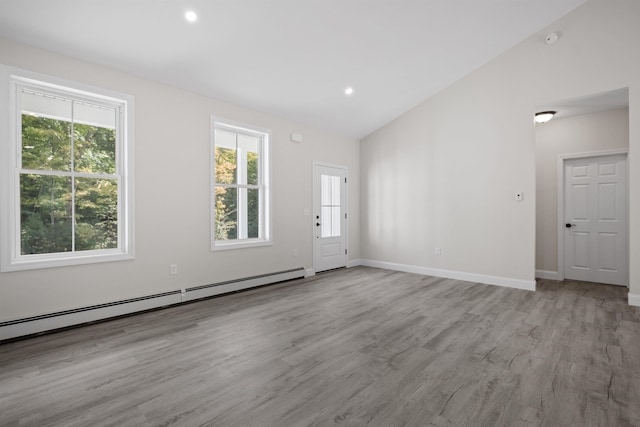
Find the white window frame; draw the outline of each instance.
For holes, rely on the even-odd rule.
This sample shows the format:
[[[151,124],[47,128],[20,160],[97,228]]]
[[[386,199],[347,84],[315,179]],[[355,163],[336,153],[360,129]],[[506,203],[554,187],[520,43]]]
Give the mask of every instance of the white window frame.
[[[16,68],[0,64],[0,256],[0,272],[5,272],[134,259],[134,200],[133,196],[134,180],[133,172],[134,152],[134,129],[133,124],[134,100],[133,96]],[[118,182],[118,248],[43,254],[21,255],[20,222],[20,201],[21,141],[21,112],[19,104],[19,91],[24,87],[48,93],[56,93],[69,98],[94,102],[105,105],[115,106],[119,114],[117,118],[116,171]]]
[[[210,232],[211,250],[215,251],[272,245],[272,237],[271,233],[272,227],[270,179],[271,164],[270,163],[272,134],[271,130],[212,116],[211,121],[211,144],[210,148],[211,174],[210,195],[211,193],[210,214],[211,221]],[[261,137],[261,147],[259,147],[258,184],[260,193],[259,234],[258,238],[239,239],[224,241],[216,240],[215,235],[216,227],[215,212],[215,187],[220,184],[216,183],[215,145],[215,129],[221,129]],[[228,185],[237,188],[243,187],[236,185]],[[242,227],[240,218],[238,228]]]

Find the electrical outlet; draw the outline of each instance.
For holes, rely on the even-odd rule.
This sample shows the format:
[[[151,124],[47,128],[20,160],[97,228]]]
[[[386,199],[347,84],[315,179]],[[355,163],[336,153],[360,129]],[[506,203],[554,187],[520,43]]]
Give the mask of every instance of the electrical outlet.
[[[177,274],[178,270],[177,264],[171,264],[170,267],[170,273],[171,275],[175,275]]]
[[[435,247],[435,255],[440,256],[442,253],[441,248],[437,247],[436,249]]]
[[[293,256],[296,257],[298,256],[298,250],[299,249],[295,248],[293,250]]]

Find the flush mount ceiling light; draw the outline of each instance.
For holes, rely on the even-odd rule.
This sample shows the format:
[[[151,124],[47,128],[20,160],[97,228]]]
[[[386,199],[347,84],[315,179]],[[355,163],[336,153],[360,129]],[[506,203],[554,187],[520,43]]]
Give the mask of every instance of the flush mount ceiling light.
[[[352,87],[347,87],[344,92],[346,94],[344,95],[351,96],[353,94],[354,90]]]
[[[189,22],[195,22],[197,19],[197,15],[194,11],[190,10],[187,10],[184,15],[185,19]]]
[[[556,113],[556,111],[542,111],[544,112],[539,112],[535,114],[535,122],[538,123],[543,123],[547,122],[553,118],[553,117]]]

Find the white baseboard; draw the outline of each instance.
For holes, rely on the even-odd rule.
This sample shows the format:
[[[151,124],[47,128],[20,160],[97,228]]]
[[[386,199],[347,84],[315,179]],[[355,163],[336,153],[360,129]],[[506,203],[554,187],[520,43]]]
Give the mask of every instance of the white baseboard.
[[[557,271],[537,270],[536,269],[535,275],[536,273],[536,278],[559,281],[562,280],[560,277],[559,273]]]
[[[507,287],[524,290],[536,291],[536,284],[535,280],[527,280],[504,277],[470,273],[441,269],[410,265],[393,263],[381,261],[369,260],[361,260],[361,265],[366,266],[406,272],[453,279]]]
[[[303,268],[290,270],[213,284],[172,291],[161,294],[70,310],[11,321],[0,322],[0,341],[86,323],[177,304],[240,290],[279,282],[304,277],[306,272]]]
[[[315,270],[312,268],[307,268],[305,271],[305,278],[315,276]]]
[[[633,294],[629,293],[628,296],[628,302],[630,306],[636,306],[640,307],[640,295],[636,294]]]
[[[362,265],[362,260],[360,259],[357,259],[353,260],[349,260],[346,267],[349,268],[350,268]]]

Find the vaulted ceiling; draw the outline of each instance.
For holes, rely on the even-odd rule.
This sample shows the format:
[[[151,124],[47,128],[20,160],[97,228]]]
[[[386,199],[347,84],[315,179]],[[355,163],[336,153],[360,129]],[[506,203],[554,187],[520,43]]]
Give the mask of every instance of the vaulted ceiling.
[[[225,101],[356,138],[365,136],[580,5],[587,0],[202,0],[120,0],[98,1],[74,0],[1,0],[0,5],[0,36],[189,90]],[[196,12],[198,19],[192,23],[185,21],[184,14],[188,9]],[[351,96],[344,93],[347,87],[354,88]]]

